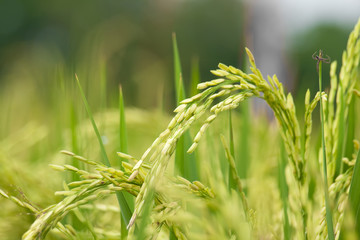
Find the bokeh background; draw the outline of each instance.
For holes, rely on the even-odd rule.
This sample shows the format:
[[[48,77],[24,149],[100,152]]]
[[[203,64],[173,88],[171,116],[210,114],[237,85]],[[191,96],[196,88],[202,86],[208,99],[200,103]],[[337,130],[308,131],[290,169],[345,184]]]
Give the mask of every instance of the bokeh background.
[[[192,63],[199,61],[201,79],[205,81],[212,78],[208,70],[216,68],[218,61],[239,67],[243,66],[244,45],[248,46],[253,52],[260,68],[265,75],[277,74],[281,81],[286,82],[289,91],[302,96],[305,88],[316,89],[316,73],[311,57],[312,53],[322,47],[333,60],[341,61],[341,53],[345,46],[348,34],[360,15],[360,2],[356,0],[347,0],[339,2],[313,1],[290,2],[283,0],[268,1],[262,0],[247,1],[233,0],[161,0],[147,1],[141,0],[67,1],[46,1],[0,0],[0,81],[1,95],[11,94],[6,99],[7,111],[14,112],[21,103],[31,108],[33,100],[49,104],[49,95],[58,78],[57,74],[65,74],[64,78],[67,83],[73,81],[75,71],[82,81],[89,83],[88,91],[96,97],[102,72],[106,72],[108,104],[112,104],[111,98],[116,98],[118,84],[122,84],[127,104],[144,108],[153,108],[157,106],[160,94],[164,95],[166,110],[174,108],[173,93],[173,70],[171,36],[174,31],[177,36],[182,62],[185,85],[189,82]],[[18,100],[18,93],[22,96],[22,101]]]

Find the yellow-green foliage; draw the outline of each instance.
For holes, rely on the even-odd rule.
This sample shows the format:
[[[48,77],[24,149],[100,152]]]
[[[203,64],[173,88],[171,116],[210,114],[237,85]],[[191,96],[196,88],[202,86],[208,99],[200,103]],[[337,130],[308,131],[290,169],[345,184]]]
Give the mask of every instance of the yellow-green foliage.
[[[298,120],[291,93],[286,94],[282,85],[276,76],[264,78],[256,65],[255,60],[250,50],[246,49],[249,59],[251,72],[247,73],[234,67],[219,64],[219,69],[212,71],[216,79],[198,84],[199,93],[182,101],[175,111],[175,115],[165,129],[139,158],[119,152],[120,158],[128,160],[122,163],[123,169],[103,165],[100,160],[92,158],[91,160],[68,151],[61,152],[69,157],[84,164],[84,168],[79,168],[69,164],[52,164],[52,168],[59,171],[76,173],[80,177],[79,181],[64,183],[64,190],[54,193],[62,198],[55,204],[40,208],[30,199],[14,197],[5,190],[1,190],[0,194],[33,214],[36,218],[23,235],[23,239],[44,239],[52,231],[54,237],[70,239],[77,239],[93,237],[97,239],[115,239],[120,237],[119,209],[112,197],[117,191],[127,192],[136,197],[133,215],[127,227],[129,231],[128,239],[146,238],[151,239],[283,239],[284,212],[277,182],[276,170],[280,153],[280,140],[284,144],[287,156],[287,166],[284,172],[289,193],[287,201],[289,208],[285,210],[289,217],[291,239],[326,239],[327,235],[322,178],[321,157],[317,158],[316,144],[311,144],[312,126],[312,114],[318,102],[322,100],[324,107],[325,141],[327,150],[329,193],[336,240],[340,235],[344,219],[354,220],[351,210],[345,214],[352,177],[360,174],[354,171],[355,162],[358,157],[359,145],[355,140],[354,155],[350,158],[344,158],[343,146],[354,143],[345,141],[348,129],[343,127],[348,121],[349,105],[353,104],[355,88],[359,81],[360,35],[360,20],[349,38],[347,48],[343,55],[343,60],[340,75],[336,77],[336,62],[331,65],[331,88],[329,94],[317,93],[312,101],[308,92],[305,97],[305,118]],[[237,173],[236,156],[232,156],[225,138],[221,138],[224,145],[219,147],[219,132],[225,133],[223,112],[235,109],[244,101],[254,97],[263,99],[273,111],[278,124],[278,131],[266,129],[265,123],[258,119],[254,119],[251,130],[250,145],[253,158],[247,179],[240,179]],[[197,152],[199,158],[200,180],[191,182],[184,178],[177,176],[173,168],[173,157],[177,142],[187,129],[195,132],[192,144],[187,153]],[[75,229],[65,217],[73,213],[82,225],[83,229]],[[229,190],[227,178],[228,173],[236,180],[237,188]],[[89,215],[99,216],[104,214],[108,217],[106,226]],[[222,167],[223,161],[230,165],[231,173]],[[90,143],[93,139],[82,138],[81,141]],[[46,171],[44,178],[52,177]],[[299,127],[304,120],[304,129]],[[132,130],[128,129],[129,136]],[[348,229],[344,233],[352,231]]]

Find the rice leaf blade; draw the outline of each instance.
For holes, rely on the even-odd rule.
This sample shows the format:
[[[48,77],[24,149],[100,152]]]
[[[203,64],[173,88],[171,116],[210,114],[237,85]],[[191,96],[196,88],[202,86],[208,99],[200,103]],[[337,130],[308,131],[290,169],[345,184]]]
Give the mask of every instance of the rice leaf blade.
[[[200,74],[199,59],[198,57],[194,57],[192,60],[191,67],[191,83],[190,96],[194,96],[194,95],[198,94],[199,90],[198,92],[197,86],[200,82]]]
[[[355,218],[355,226],[356,232],[358,237],[360,237],[360,149],[357,154],[356,161],[352,178],[350,186],[349,195],[349,200],[351,208],[352,214]]]
[[[231,155],[231,151],[229,146],[227,144],[224,136],[222,135],[220,135],[221,141],[223,145],[223,147],[225,151],[226,158],[228,162],[230,169],[229,175],[233,178],[234,184],[235,185],[234,188],[229,189],[231,190],[232,189],[237,190],[240,195],[241,200],[242,202],[242,206],[247,219],[249,222],[249,217],[248,212],[249,214],[249,209],[247,201],[245,196],[240,178],[238,174],[235,166],[235,162],[233,156]]]
[[[333,227],[332,211],[330,207],[330,201],[328,189],[328,182],[327,177],[328,179],[327,170],[326,149],[325,139],[324,128],[324,114],[322,100],[320,97],[320,110],[321,124],[322,146],[323,166],[324,188],[325,204],[326,216],[326,220],[329,240],[333,240],[335,239]],[[319,83],[319,89],[320,95],[322,92],[322,61],[318,61]],[[321,56],[321,49],[319,52],[320,58]]]
[[[334,178],[335,178],[340,174],[341,174],[343,170],[343,166],[342,159],[344,155],[345,145],[346,141],[345,140],[345,128],[346,130],[345,115],[344,111],[345,109],[345,102],[343,90],[340,87],[340,101],[339,106],[340,104],[339,123],[339,132],[337,137],[338,143],[338,153],[335,161],[335,174]]]
[[[123,94],[121,85],[119,85],[119,148],[120,152],[124,153],[128,153],[128,147],[127,149],[128,144],[127,131],[125,113],[125,107]],[[134,207],[134,197],[130,194],[126,192],[123,192],[124,196],[129,206],[131,211],[133,211]],[[127,225],[124,220],[125,219],[121,218],[121,239],[126,239],[128,231],[126,227]],[[122,161],[126,161],[127,163],[127,159],[121,158],[117,167],[123,170]]]
[[[356,117],[357,119],[355,108],[355,98],[353,97],[349,106],[348,119],[347,124],[346,137],[346,141],[344,145],[344,156],[349,158],[350,159],[352,154],[354,151],[354,147],[352,143],[353,139],[355,139],[356,125]]]
[[[103,161],[106,166],[111,166],[110,162],[106,153],[105,149],[101,136],[94,119],[93,116],[92,112],[90,108],[84,93],[77,75],[75,75],[79,90],[80,90],[81,97],[82,97],[85,108],[90,120],[94,131],[96,135],[97,139],[99,143],[100,148]]]
[[[287,157],[284,145],[284,144],[281,140],[280,145],[280,158],[278,166],[278,174],[279,186],[280,194],[283,206],[284,222],[283,230],[284,232],[284,239],[291,239],[291,229],[289,221],[288,212],[288,186],[286,181],[285,168],[286,170]]]
[[[144,209],[141,216],[141,220],[138,228],[136,232],[135,230],[136,235],[135,233],[136,238],[134,239],[147,239],[146,233],[146,229],[151,223],[151,219],[150,219],[153,202],[154,196],[154,189],[152,188],[150,188],[148,189],[149,193],[148,197],[145,199],[144,200]]]
[[[177,104],[178,104],[187,97],[185,95],[185,90],[183,82],[181,64],[180,57],[175,33],[173,33],[172,38],[173,43],[174,65],[174,71],[175,77],[174,75],[175,85],[176,98]]]
[[[235,159],[235,155],[234,144],[233,127],[232,122],[232,114],[230,109],[229,112],[228,116],[229,126],[229,148],[231,156]],[[232,173],[232,167],[233,166],[229,165],[229,174],[228,185],[229,189],[236,189],[236,186],[235,179]],[[236,169],[236,162],[234,159],[234,166]]]
[[[128,153],[128,145],[126,124],[125,115],[125,109],[123,95],[122,88],[120,84],[119,86],[119,148],[120,152],[127,153]],[[126,159],[122,158],[121,157],[120,168],[120,169],[124,170],[123,169],[121,162],[123,161],[127,161]]]
[[[197,153],[188,154],[186,153],[187,149],[191,146],[192,142],[189,131],[186,131],[180,138],[177,143],[175,155],[175,165],[181,176],[185,177],[191,181],[198,180],[198,173],[196,160],[195,155]],[[174,67],[175,77],[174,76],[175,83],[176,99],[177,105],[186,98],[184,85],[182,76],[181,65],[180,57],[175,33],[174,32],[172,36],[173,40],[174,63]]]
[[[90,119],[93,129],[97,137],[97,139],[99,143],[102,156],[105,165],[110,167],[111,165],[107,155],[105,149],[103,142],[96,124],[94,119],[90,108],[77,75],[75,75],[75,76],[80,93],[86,110]],[[127,203],[123,194],[122,192],[116,191],[116,195],[118,200],[121,211],[122,216],[127,226],[131,218],[132,214],[132,213]]]
[[[245,179],[247,178],[247,174],[248,168],[250,164],[250,150],[249,141],[251,125],[250,122],[250,102],[245,100],[242,104],[241,109],[241,114],[240,139],[239,152],[241,152],[241,155],[236,159],[237,161],[237,169],[239,173],[240,178]]]

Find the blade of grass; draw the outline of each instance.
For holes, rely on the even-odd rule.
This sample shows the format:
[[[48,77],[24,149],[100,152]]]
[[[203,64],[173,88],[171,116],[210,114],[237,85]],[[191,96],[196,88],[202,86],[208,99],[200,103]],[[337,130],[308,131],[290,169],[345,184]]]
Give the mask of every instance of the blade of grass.
[[[76,114],[74,103],[70,104],[70,122],[71,138],[72,152],[77,153],[79,152],[78,142],[77,137],[78,136],[77,129],[77,112]],[[70,221],[72,226],[76,229],[81,229],[84,227],[83,226],[76,216],[72,213],[67,219]],[[72,158],[72,165],[77,168],[81,170],[83,164],[79,161],[73,157]],[[72,176],[69,177],[71,178],[70,182],[80,181],[80,176],[74,172],[73,172],[68,173]]]
[[[354,147],[352,143],[353,139],[355,139],[355,134],[356,130],[355,125],[356,127],[356,117],[357,117],[355,113],[355,98],[352,98],[349,108],[346,134],[346,143],[344,149],[344,156],[350,159],[354,151]],[[346,171],[346,169],[343,170]]]
[[[119,146],[120,152],[127,153],[128,153],[127,147],[128,143],[127,136],[127,132],[125,116],[125,106],[124,102],[122,88],[120,84],[119,87],[119,138]],[[130,194],[126,192],[123,192],[124,196],[129,206],[131,211],[133,211],[134,207],[134,197]],[[127,222],[126,224],[123,218],[121,218],[121,239],[126,239],[127,237],[128,230],[127,229]],[[122,161],[124,161],[128,162],[125,158],[121,158],[119,162],[119,166],[117,167],[124,171],[124,169],[122,165]]]
[[[237,165],[240,178],[245,179],[247,178],[247,174],[248,168],[250,164],[250,153],[249,149],[250,149],[249,143],[250,129],[251,126],[250,121],[250,108],[251,108],[249,100],[242,102],[240,109],[241,109],[241,123],[240,130],[241,128],[239,152],[242,154],[237,158]],[[244,72],[249,69],[250,63],[245,53],[241,54],[242,57],[241,66]],[[246,6],[244,6],[243,13],[244,11],[243,17],[243,21],[244,29],[248,28],[247,20],[248,16],[246,14]],[[244,52],[246,46],[247,46],[246,42],[249,40],[247,35],[243,33],[242,45],[241,50],[242,48]],[[245,31],[245,33],[249,31]],[[246,188],[245,191],[246,194]]]
[[[71,138],[71,148],[73,153],[79,153],[80,149],[78,143],[78,134],[77,128],[79,115],[76,110],[77,106],[77,102],[73,98],[69,98],[71,99],[67,102],[68,109],[69,111],[67,115],[69,119],[70,130]],[[80,230],[84,229],[84,226],[79,220],[73,212],[64,218],[64,223],[72,225],[76,230]],[[79,181],[80,177],[77,173],[73,172],[64,173],[67,175],[66,178],[69,182]],[[71,160],[71,165],[79,169],[83,168],[83,163],[72,157]],[[73,97],[75,86],[72,82],[69,92]],[[61,84],[62,80],[60,80],[60,85]],[[84,210],[78,210],[82,212]]]
[[[234,155],[235,157],[234,142],[233,130],[232,119],[232,114],[230,109],[229,112],[228,116],[229,126],[229,144],[231,157],[232,156],[235,160]],[[229,165],[229,175],[228,184],[229,190],[234,189],[236,189],[236,184],[235,179],[232,173],[232,167],[235,167],[236,170],[236,162],[234,159],[234,166]]]
[[[184,134],[183,138],[184,138],[184,146],[183,150],[184,156],[184,177],[191,181],[199,180],[198,173],[198,169],[196,156],[197,152],[196,149],[193,153],[189,154],[188,155],[187,150],[192,144],[192,139],[189,131],[186,131]]]
[[[127,134],[125,116],[125,109],[123,95],[122,88],[120,84],[119,87],[119,131],[119,141],[120,145],[119,146],[120,152],[127,153]],[[121,162],[123,161],[127,161],[126,159],[122,158],[121,157],[120,168],[120,169],[124,170],[123,169]]]
[[[154,195],[154,189],[152,188],[148,188],[149,193],[147,199],[144,199],[144,208],[143,212],[141,216],[141,220],[139,224],[139,227],[137,231],[135,231],[135,239],[147,239],[146,232],[146,227],[151,223],[150,220],[151,212],[153,203]]]
[[[212,142],[212,145],[215,146],[219,145],[218,152],[216,153],[217,155],[215,158],[216,164],[218,165],[214,165],[219,168],[222,174],[224,185],[228,184],[229,177],[228,175],[232,173],[230,172],[229,171],[229,166],[228,159],[226,153],[226,149],[225,151],[224,147],[221,147],[221,139],[216,138],[216,140]],[[219,123],[219,126],[226,126],[227,123],[228,125],[228,119],[225,114],[225,116],[221,116]],[[213,135],[211,136],[217,136],[222,133],[218,132],[220,131],[214,131]]]
[[[219,147],[218,138],[213,137],[218,135],[218,133],[214,131],[214,128],[209,128],[209,129],[205,134],[206,138],[205,139],[207,148],[206,155],[207,163],[210,164],[210,176],[217,176],[220,172],[221,174],[221,178],[225,185],[227,183],[226,172],[228,166],[223,167],[222,165],[225,165],[227,160],[225,152],[223,147]],[[213,140],[216,139],[216,141]]]
[[[359,237],[360,239],[360,150],[358,150],[357,156],[352,178],[349,193],[349,200],[352,212],[355,219],[355,227],[358,239]]]
[[[89,117],[95,133],[97,137],[100,147],[102,157],[103,161],[106,166],[111,166],[110,162],[107,156],[103,142],[100,134],[95,122],[93,115],[89,106],[86,98],[77,75],[75,75],[79,90],[80,90],[81,97],[82,97],[85,108]]]
[[[230,149],[226,142],[225,137],[222,135],[220,135],[221,141],[223,145],[223,147],[225,151],[226,158],[228,161],[230,169],[230,171],[229,175],[232,177],[235,184],[235,188],[232,188],[238,191],[240,195],[244,211],[245,214],[248,221],[250,220],[248,215],[249,211],[248,205],[243,189],[241,181],[236,169],[235,162]]]
[[[77,75],[75,73],[75,76],[80,93],[86,110],[90,119],[92,125],[95,133],[97,137],[100,147],[102,158],[105,165],[110,167],[111,165],[107,155],[105,149],[101,136],[97,127],[90,108],[84,93]],[[121,214],[127,226],[131,218],[132,214],[132,213],[130,209],[122,192],[116,191],[116,194],[120,208],[121,212]]]
[[[174,77],[175,83],[175,87],[177,104],[178,104],[183,100],[185,99],[185,92],[182,76],[182,72],[180,58],[176,39],[176,35],[177,34],[173,33],[172,38],[173,44],[174,64],[174,72],[175,76]]]
[[[186,153],[187,149],[191,146],[191,139],[190,135],[187,130],[182,137],[178,140],[176,148],[175,157],[175,165],[181,176],[186,178],[191,181],[198,180],[198,173],[196,161],[195,157],[195,153],[190,154],[190,155]],[[175,33],[173,33],[172,38],[173,42],[174,62],[174,67],[175,77],[174,76],[175,83],[176,99],[177,105],[186,98],[184,86],[182,76],[180,58]]]
[[[94,239],[94,240],[98,239],[96,234],[94,230],[94,227],[89,220],[89,219],[84,216],[82,212],[79,208],[73,210],[73,213],[77,220],[83,224],[84,228],[86,228],[91,234]]]
[[[169,239],[172,240],[177,240],[178,239],[175,234],[173,228],[171,228],[170,231]]]
[[[340,106],[339,125],[339,132],[337,137],[338,145],[338,153],[335,161],[335,172],[334,179],[340,174],[342,173],[343,169],[343,164],[342,159],[344,155],[345,145],[345,132],[346,126],[345,119],[345,115],[344,111],[345,107],[345,100],[343,94],[343,90],[340,85],[339,87],[340,91],[337,93],[340,94],[339,100],[340,98],[339,108]]]
[[[322,99],[320,99],[320,120],[321,124],[322,144],[323,165],[324,185],[325,204],[326,214],[326,220],[328,232],[328,236],[329,240],[333,240],[335,239],[333,227],[332,212],[329,201],[330,201],[329,197],[328,188],[327,171],[326,152],[326,148],[324,130],[324,115],[322,103]],[[322,61],[318,59],[318,65],[319,83],[319,87],[320,95],[322,92]],[[320,49],[319,51],[319,58],[321,59],[322,55],[322,51]]]
[[[174,33],[173,32],[172,39],[173,43],[174,65],[174,74],[176,98],[176,102],[177,106],[184,98],[185,100],[185,91],[183,85],[182,79],[182,75],[180,59],[176,38],[176,34]],[[184,138],[183,136],[178,140],[177,144],[175,156],[175,165],[180,174],[180,175],[185,177],[185,153]]]
[[[193,96],[197,94],[198,92],[197,86],[200,82],[200,74],[199,63],[199,59],[198,57],[194,57],[192,60],[191,67],[191,83],[190,96]]]
[[[77,153],[79,152],[77,137],[77,115],[76,113],[74,104],[71,104],[70,107],[70,122],[71,138],[72,152]],[[71,181],[79,181],[80,179],[79,175],[73,172],[71,172]],[[80,164],[82,163],[74,158],[73,158],[72,165],[77,168],[81,168]]]
[[[241,105],[241,125],[240,130],[241,128],[239,151],[241,154],[236,160],[237,168],[240,178],[245,179],[247,178],[247,174],[248,168],[250,164],[250,154],[249,150],[250,148],[249,144],[250,128],[251,127],[250,122],[250,102],[248,101],[244,101]]]
[[[278,177],[280,194],[283,205],[284,223],[283,229],[284,233],[284,239],[288,240],[291,239],[291,230],[289,222],[288,213],[288,186],[286,180],[285,170],[287,161],[287,155],[285,149],[284,144],[281,140],[280,142],[280,146],[281,144],[280,151],[280,157],[278,167]]]

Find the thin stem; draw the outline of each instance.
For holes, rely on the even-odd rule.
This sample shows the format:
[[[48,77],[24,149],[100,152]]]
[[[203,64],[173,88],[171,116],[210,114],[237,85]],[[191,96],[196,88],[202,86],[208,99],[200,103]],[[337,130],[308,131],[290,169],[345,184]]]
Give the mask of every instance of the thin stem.
[[[324,190],[325,198],[326,216],[328,235],[329,240],[333,240],[335,239],[333,227],[332,213],[331,210],[329,203],[328,183],[327,178],[327,168],[326,153],[326,149],[324,131],[324,115],[322,101],[321,97],[322,89],[322,62],[321,58],[322,56],[322,52],[320,49],[319,53],[318,66],[319,81],[320,101],[320,117],[321,123],[322,145],[323,162],[324,182]]]
[[[106,166],[111,167],[111,165],[108,157],[105,150],[105,146],[104,145],[100,134],[94,119],[89,105],[79,80],[76,74],[75,75],[76,81],[86,110],[90,119],[94,131],[97,137],[100,147],[101,153],[103,160],[103,162]],[[116,190],[116,194],[119,205],[121,210],[121,214],[126,224],[126,226],[129,222],[132,215],[132,213],[122,192]]]
[[[232,117],[231,110],[229,110],[229,117],[228,115],[229,121],[229,134],[230,152],[231,156],[235,159],[234,148],[234,139],[233,132],[232,121]],[[232,168],[229,164],[229,190],[237,188],[236,187],[236,185],[235,180],[232,173]],[[234,160],[234,166],[236,169],[236,165]]]
[[[226,157],[228,161],[230,168],[230,170],[229,175],[233,178],[232,182],[233,181],[235,185],[235,187],[231,189],[236,189],[237,187],[237,190],[240,194],[241,199],[246,218],[249,220],[249,206],[247,202],[246,197],[244,193],[241,181],[236,169],[235,162],[235,161],[231,153],[231,151],[229,147],[226,142],[225,138],[222,134],[220,137],[220,138],[224,148]]]

